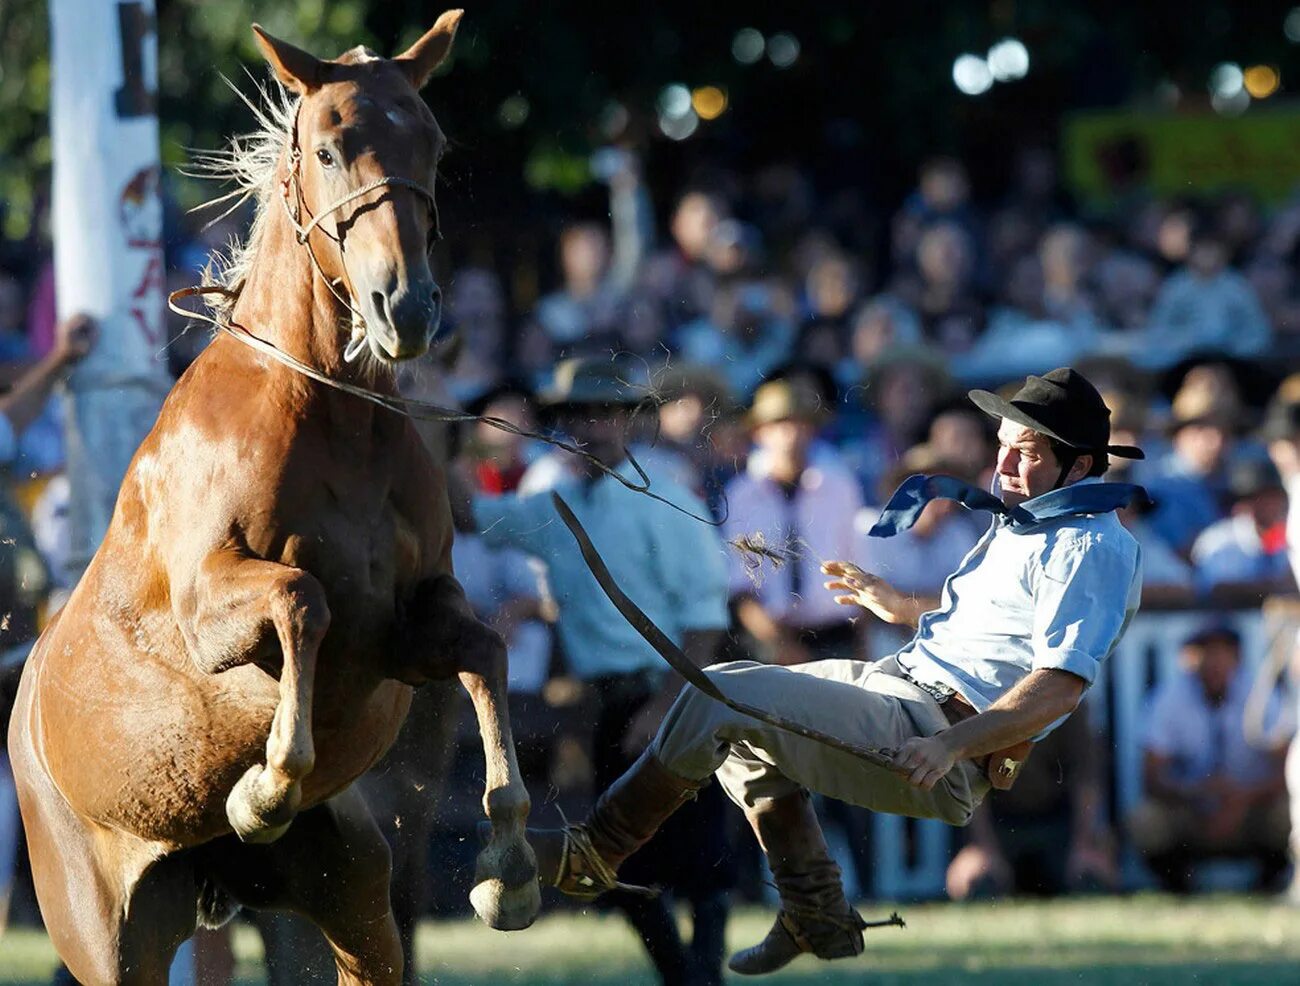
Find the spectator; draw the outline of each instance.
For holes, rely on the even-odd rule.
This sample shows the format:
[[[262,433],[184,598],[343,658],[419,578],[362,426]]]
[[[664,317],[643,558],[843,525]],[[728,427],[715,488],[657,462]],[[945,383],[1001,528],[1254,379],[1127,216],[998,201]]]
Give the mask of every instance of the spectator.
[[[920,441],[933,407],[941,403],[948,394],[950,383],[942,360],[934,351],[923,348],[904,348],[885,353],[876,362],[865,381],[863,398],[870,415],[859,435],[846,441],[841,450],[846,462],[858,477],[865,497],[877,497],[883,473],[899,460],[906,450]]]
[[[1190,888],[1192,863],[1212,856],[1249,856],[1261,864],[1260,886],[1268,886],[1285,868],[1288,822],[1281,755],[1254,749],[1247,742],[1243,731],[1244,710],[1251,683],[1250,670],[1242,666],[1239,635],[1228,627],[1211,625],[1190,636],[1182,647],[1179,670],[1162,681],[1153,693],[1146,721],[1144,765],[1145,799],[1131,814],[1127,823],[1138,851],[1166,891],[1185,892]]]
[[[13,783],[4,746],[10,711],[25,653],[37,634],[38,609],[49,579],[26,518],[6,491],[0,491],[0,612],[6,614],[0,629],[0,933],[5,925],[12,882],[18,819]],[[20,437],[40,414],[57,382],[93,348],[97,332],[94,320],[78,314],[57,324],[52,350],[18,377],[7,393],[0,396],[0,463],[10,466],[18,453]]]
[[[1186,355],[1203,350],[1215,350],[1242,357],[1262,356],[1271,341],[1271,328],[1254,290],[1242,275],[1228,266],[1228,247],[1216,234],[1203,229],[1193,238],[1186,265],[1168,278],[1160,291],[1151,314],[1152,337],[1145,353],[1153,365],[1167,365]]]
[[[985,311],[972,286],[974,275],[974,248],[968,233],[957,223],[944,222],[927,229],[919,239],[916,255],[917,276],[903,278],[892,292],[918,314],[924,341],[936,345],[948,355],[960,354],[969,350],[985,329]]]
[[[815,444],[818,429],[828,416],[828,407],[803,379],[775,379],[758,388],[748,417],[756,445],[746,472],[736,477],[725,489],[730,512],[722,530],[729,541],[761,535],[766,544],[788,554],[786,563],[769,571],[764,561],[739,552],[731,555],[730,597],[737,621],[762,661],[781,664],[798,664],[817,659],[861,657],[860,637],[847,611],[820,591],[822,561],[845,556],[855,547],[853,521],[862,504],[857,482],[829,446]]]
[[[653,463],[673,475],[678,483],[705,499],[712,508],[720,502],[722,493],[713,438],[715,427],[734,414],[735,406],[724,379],[712,370],[687,364],[665,366],[655,377],[658,400],[658,433],[654,447],[638,455],[642,464]]]
[[[1285,549],[1285,526],[1287,510],[1287,496],[1276,467],[1267,460],[1250,459],[1234,463],[1229,476],[1229,491],[1232,501],[1230,515],[1204,529],[1194,542],[1191,554],[1198,586],[1203,593],[1215,590],[1217,603],[1229,601],[1225,591],[1232,591],[1232,598],[1255,604],[1268,595],[1294,589]]]
[[[1102,789],[1099,753],[1105,745],[1091,727],[1086,704],[1037,745],[1012,789],[993,793],[976,811],[971,822],[969,840],[950,863],[946,876],[948,895],[955,900],[995,897],[1011,893],[1046,895],[1118,889],[1119,877],[1113,841],[1100,812]]]
[[[678,335],[678,349],[686,361],[707,366],[723,375],[732,394],[746,400],[769,372],[790,358],[795,339],[795,331],[789,316],[790,303],[783,290],[764,280],[746,277],[730,283],[715,294],[710,315],[683,326]]]
[[[1158,505],[1150,520],[1151,527],[1176,551],[1188,553],[1197,534],[1224,515],[1220,505],[1224,483],[1222,478],[1230,462],[1234,438],[1242,419],[1242,412],[1233,394],[1217,389],[1195,386],[1182,388],[1174,400],[1169,428],[1171,447],[1166,455],[1153,461],[1148,470],[1133,470]]]
[[[673,243],[671,247],[651,258],[645,269],[643,281],[650,294],[659,301],[666,314],[671,329],[703,317],[713,310],[713,299],[716,277],[705,261],[705,254],[719,222],[728,215],[728,209],[720,196],[706,190],[694,189],[684,193],[677,203],[670,226]]]
[[[911,596],[934,600],[931,609],[938,608],[940,590],[948,576],[953,573],[987,527],[987,518],[964,509],[952,500],[935,499],[929,503],[913,526],[891,538],[869,538],[867,533],[880,517],[879,508],[867,507],[858,513],[855,523],[855,541],[852,555],[864,569],[878,575],[900,591]],[[975,477],[964,462],[944,458],[934,446],[922,444],[911,448],[884,477],[878,495],[881,504],[909,476],[916,474],[949,475],[969,481]],[[870,626],[871,644],[869,652],[873,658],[885,657],[901,648],[911,638],[910,628],[901,629],[883,623]]]
[[[594,223],[581,223],[568,226],[561,232],[559,246],[563,288],[541,298],[534,313],[534,319],[560,356],[620,347],[619,330],[624,292],[607,279],[611,256],[609,237],[604,227]]]

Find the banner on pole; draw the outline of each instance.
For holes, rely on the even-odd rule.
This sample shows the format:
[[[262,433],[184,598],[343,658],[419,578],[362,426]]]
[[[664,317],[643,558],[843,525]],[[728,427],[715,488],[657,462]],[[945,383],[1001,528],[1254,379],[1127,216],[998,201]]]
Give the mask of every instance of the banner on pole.
[[[154,0],[50,0],[52,51],[51,119],[54,156],[53,227],[56,292],[60,319],[82,311],[98,319],[99,343],[72,375],[67,401],[68,467],[72,486],[71,533],[75,568],[83,568],[106,531],[122,477],[137,446],[152,425],[170,382],[162,351],[165,345],[163,252],[158,120],[156,115],[157,45]]]

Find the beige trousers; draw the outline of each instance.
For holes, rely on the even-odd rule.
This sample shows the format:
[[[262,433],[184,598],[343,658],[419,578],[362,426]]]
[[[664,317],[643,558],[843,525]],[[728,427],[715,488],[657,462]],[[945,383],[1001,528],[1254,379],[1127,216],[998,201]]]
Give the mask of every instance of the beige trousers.
[[[900,775],[740,713],[688,686],[669,710],[651,750],[667,768],[680,776],[700,781],[715,773],[728,796],[742,808],[804,788],[870,810],[922,818],[935,818],[954,825],[964,825],[990,788],[986,778],[971,760],[961,761],[929,792],[910,784]],[[933,697],[906,679],[892,657],[873,663],[850,660],[823,660],[788,668],[745,661],[716,665],[706,672],[727,696],[866,747],[893,749],[911,737],[931,735],[949,726],[946,717]]]

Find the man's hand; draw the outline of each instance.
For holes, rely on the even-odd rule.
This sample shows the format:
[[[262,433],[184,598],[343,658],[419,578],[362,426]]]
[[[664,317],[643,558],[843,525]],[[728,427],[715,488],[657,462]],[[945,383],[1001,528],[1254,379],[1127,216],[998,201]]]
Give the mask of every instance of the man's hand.
[[[93,348],[98,336],[98,327],[96,321],[86,314],[78,313],[60,322],[56,327],[56,336],[52,356],[61,366],[70,367],[79,362],[89,354]]]
[[[927,791],[932,790],[937,782],[949,773],[957,759],[942,738],[942,734],[928,737],[914,737],[907,740],[895,751],[893,758],[895,768],[906,773],[908,782]]]
[[[855,605],[866,609],[887,623],[898,625],[915,625],[923,609],[919,609],[918,600],[901,592],[877,576],[866,572],[853,563],[844,561],[830,561],[822,564],[821,571],[835,578],[825,583],[827,590],[842,593],[834,597],[834,601],[841,605]]]

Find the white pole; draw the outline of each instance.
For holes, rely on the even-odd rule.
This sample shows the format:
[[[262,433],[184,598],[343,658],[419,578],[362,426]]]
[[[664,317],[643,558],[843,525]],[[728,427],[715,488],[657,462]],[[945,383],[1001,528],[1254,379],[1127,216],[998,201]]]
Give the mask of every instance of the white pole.
[[[106,531],[119,486],[134,451],[152,425],[170,382],[161,352],[164,345],[164,285],[158,120],[156,115],[157,45],[154,0],[50,0],[53,70],[51,111],[54,152],[53,225],[56,291],[60,319],[82,311],[99,320],[98,346],[72,374],[67,401],[68,467],[72,491],[70,518],[73,576],[81,572]]]

